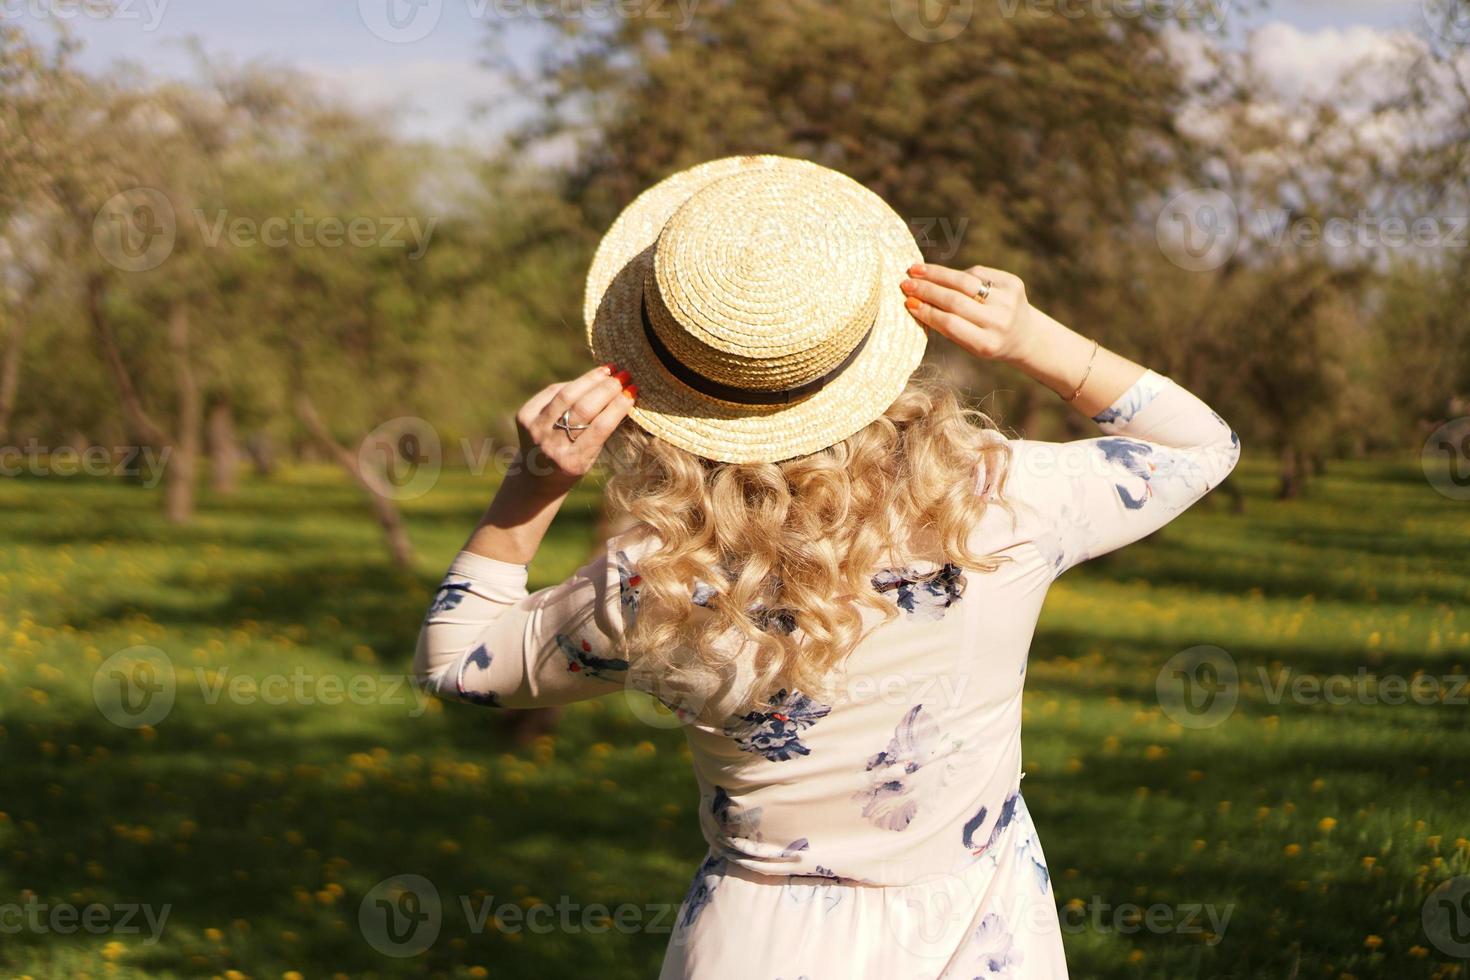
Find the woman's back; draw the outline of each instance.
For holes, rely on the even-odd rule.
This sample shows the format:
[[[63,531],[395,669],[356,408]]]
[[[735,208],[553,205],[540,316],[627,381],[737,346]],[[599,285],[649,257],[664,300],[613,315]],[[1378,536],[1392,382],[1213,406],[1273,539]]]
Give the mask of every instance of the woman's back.
[[[685,727],[700,793],[697,812],[709,849],[680,907],[662,972],[665,980],[826,977],[1063,979],[1068,976],[1050,876],[1021,791],[1021,699],[1028,648],[1049,583],[1069,567],[1153,532],[1223,479],[1240,454],[1234,432],[1194,395],[1036,310],[1015,275],[977,265],[963,271],[922,262],[905,221],[866,187],[810,162],[748,156],[714,161],[668,177],[631,203],[602,240],[588,277],[584,311],[593,355],[614,361],[533,396],[518,417],[526,466],[508,476],[437,596],[421,634],[415,672],[436,693],[480,704],[531,708],[638,688],[662,700]],[[977,358],[1008,362],[1098,424],[1105,437],[1062,444],[1009,440],[961,408],[951,389],[927,389],[912,379],[932,331]],[[604,453],[616,464],[606,497],[633,528],[563,584],[527,596],[525,566],[569,489]]]
[[[1064,444],[1006,440],[1003,473],[978,473],[973,487],[992,502],[970,536],[973,551],[1003,559],[990,571],[931,562],[869,570],[869,587],[895,608],[893,619],[865,609],[870,631],[846,656],[823,697],[778,688],[753,710],[739,706],[740,677],[705,703],[674,693],[618,650],[642,611],[640,561],[661,543],[643,530],[620,536],[571,580],[526,601],[524,567],[467,554],[455,563],[426,623],[419,651],[419,670],[437,693],[477,703],[516,707],[561,703],[631,688],[651,691],[676,708],[684,724],[700,793],[698,818],[710,849],[681,908],[667,975],[692,972],[691,956],[728,965],[729,976],[766,962],[733,939],[754,927],[778,941],[782,965],[800,948],[821,920],[826,934],[886,922],[869,958],[902,969],[910,957],[1002,946],[1017,964],[1029,948],[1033,961],[1059,955],[1048,872],[1021,794],[1021,699],[1030,642],[1048,587],[1067,568],[1153,532],[1219,482],[1232,468],[1240,451],[1233,433],[1202,401],[1151,371],[1096,418],[1108,436]],[[713,592],[694,585],[690,603],[707,606]],[[1018,931],[1017,920],[1040,916],[1042,927]]]

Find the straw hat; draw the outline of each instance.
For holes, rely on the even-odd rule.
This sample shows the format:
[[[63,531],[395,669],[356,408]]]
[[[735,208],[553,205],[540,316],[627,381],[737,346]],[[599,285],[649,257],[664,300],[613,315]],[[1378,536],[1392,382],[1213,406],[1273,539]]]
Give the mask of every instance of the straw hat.
[[[807,161],[775,156],[745,156],[714,160],[673,175],[647,190],[625,209],[602,240],[589,272],[584,309],[589,344],[594,356],[627,370],[640,390],[630,416],[649,433],[702,457],[723,462],[780,461],[839,443],[882,414],[900,394],[924,353],[928,333],[906,311],[900,283],[921,255],[906,222],[875,194],[845,175]]]

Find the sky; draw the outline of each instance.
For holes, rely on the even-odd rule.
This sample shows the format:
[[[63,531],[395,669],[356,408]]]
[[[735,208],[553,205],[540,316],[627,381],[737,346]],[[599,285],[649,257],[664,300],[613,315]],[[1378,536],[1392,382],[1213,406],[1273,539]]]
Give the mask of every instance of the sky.
[[[401,133],[450,142],[490,143],[496,124],[474,113],[478,103],[508,95],[506,84],[481,66],[491,18],[511,19],[510,47],[517,58],[532,58],[538,33],[515,25],[529,23],[529,10],[563,0],[114,0],[115,14],[105,19],[96,15],[95,5],[105,0],[0,0],[0,19],[23,21],[28,28],[43,29],[46,22],[64,18],[84,44],[81,64],[98,70],[127,59],[165,76],[191,74],[192,58],[183,42],[196,37],[210,56],[240,61],[262,59],[312,73],[327,87],[361,106],[394,113]],[[1283,87],[1307,91],[1331,87],[1355,56],[1382,46],[1394,31],[1422,29],[1425,19],[1420,0],[1282,0],[1246,13],[1230,10],[1225,21],[1233,44],[1250,44]],[[1065,4],[1106,4],[1111,9],[1135,9],[1144,2],[1169,2],[1191,10],[1216,0],[1007,0],[1051,10]],[[699,0],[600,0],[605,10],[624,3],[679,22]],[[992,0],[954,0],[963,4]]]

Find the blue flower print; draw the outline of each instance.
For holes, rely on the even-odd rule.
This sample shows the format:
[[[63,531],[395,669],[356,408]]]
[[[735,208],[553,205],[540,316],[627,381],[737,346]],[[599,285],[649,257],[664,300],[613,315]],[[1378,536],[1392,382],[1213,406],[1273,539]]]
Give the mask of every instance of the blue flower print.
[[[797,692],[789,693],[783,689],[768,701],[769,710],[748,713],[725,728],[724,734],[734,739],[741,750],[760,755],[770,761],[787,761],[799,755],[810,755],[810,750],[801,740],[801,733],[827,715],[832,708]]]
[[[692,604],[707,608],[712,600],[718,593],[714,587],[702,581],[697,581],[691,597]]]
[[[748,613],[759,628],[769,631],[774,628],[788,634],[795,632],[796,624],[794,616],[789,610],[779,609],[768,611],[758,602],[749,609]],[[696,581],[690,600],[696,605],[708,608],[719,593],[715,587],[701,580]]]
[[[1153,447],[1145,443],[1120,437],[1097,440],[1097,446],[1107,461],[1121,467],[1144,484],[1143,491],[1137,495],[1131,494],[1128,485],[1120,483],[1115,484],[1119,496],[1127,509],[1136,510],[1142,508],[1152,493],[1150,482],[1154,468],[1150,458],[1153,452]]]
[[[972,859],[978,859],[987,854],[998,863],[1000,856],[993,849],[1004,832],[1014,825],[1013,835],[1016,858],[1031,870],[1039,891],[1045,894],[1049,887],[1049,874],[1034,826],[1022,795],[1017,791],[1009,794],[1003,802],[1000,813],[986,840],[978,844],[975,837],[983,826],[989,810],[983,805],[974,817],[965,823],[962,830],[962,843],[971,853]]]
[[[862,803],[862,815],[881,829],[901,831],[909,826],[917,814],[920,801],[928,795],[928,791],[946,783],[952,767],[952,760],[946,760],[962,745],[959,740],[942,737],[934,716],[924,713],[924,705],[918,703],[910,709],[899,723],[887,747],[870,758],[866,766],[870,782],[868,787],[853,794],[853,799]]]
[[[471,585],[469,581],[455,582],[445,580],[437,591],[428,611],[429,616],[456,608],[462,603]]]
[[[962,844],[971,851],[972,857],[978,858],[987,852],[1016,816],[1019,797],[1019,793],[1013,792],[1007,796],[1003,802],[1000,814],[986,842],[977,844],[975,836],[982,827],[988,814],[988,808],[982,805],[976,815],[964,824],[962,831]]]
[[[824,913],[830,912],[840,904],[847,888],[836,875],[819,866],[817,873],[789,875],[782,889],[782,899],[796,905],[804,905],[818,903]]]
[[[895,592],[895,600],[899,608],[920,620],[941,620],[947,609],[960,599],[968,582],[961,568],[953,563],[947,563],[935,572],[926,572],[915,566],[885,569],[874,575],[871,581],[874,589],[880,593]]]
[[[1123,437],[1112,437],[1095,440],[1106,462],[1124,471],[1131,480],[1115,483],[1116,490],[1125,508],[1137,511],[1153,500],[1160,499],[1169,510],[1181,510],[1200,496],[1207,488],[1198,464],[1189,455]]]
[[[724,787],[716,785],[709,800],[709,811],[713,819],[717,836],[722,839],[715,849],[725,854],[770,860],[794,860],[810,847],[807,838],[799,838],[783,846],[765,842],[760,828],[763,807],[743,807],[735,802]]]
[[[727,869],[727,859],[710,853],[696,871],[682,904],[679,919],[679,926],[686,929],[694,925],[700,914],[712,899],[715,891],[725,876]]]
[[[594,654],[590,643],[585,639],[576,639],[565,634],[559,633],[554,636],[558,647],[568,660],[568,671],[603,680],[622,681],[627,675],[629,664],[627,660],[600,657]]]
[[[761,839],[759,829],[762,807],[744,808],[735,802],[724,787],[716,785],[710,804],[710,811],[721,836],[730,839],[757,841]]]
[[[1013,935],[1004,918],[998,913],[990,912],[985,914],[941,975],[941,980],[1019,980],[1022,975],[1019,971],[1023,958],[1022,951],[1015,946]]]
[[[469,703],[497,708],[502,706],[498,694],[493,691],[485,691],[473,690],[466,685],[466,670],[472,666],[483,672],[489,672],[493,656],[484,645],[480,645],[460,662],[456,680],[456,693],[458,698]]]
[[[620,550],[616,556],[616,565],[619,575],[620,600],[626,625],[631,626],[640,607],[641,576],[628,558],[626,551]],[[789,634],[797,628],[794,617],[788,610],[780,609],[769,612],[757,605],[750,610],[750,614],[760,628],[767,629],[777,628]],[[696,580],[689,600],[695,605],[708,608],[715,597],[719,594],[717,589],[707,582]],[[728,578],[735,577],[730,569],[722,564],[722,569]]]
[[[1111,405],[1093,418],[1104,430],[1110,432],[1128,424],[1166,388],[1166,378],[1151,371],[1146,373],[1131,387]]]
[[[1019,816],[1014,833],[1016,838],[1015,850],[1017,858],[1022,865],[1030,870],[1040,893],[1045,894],[1049,891],[1049,869],[1047,868],[1036,831],[1023,798],[1018,796]]]
[[[619,576],[619,594],[625,625],[630,626],[636,617],[639,607],[641,577],[631,563],[625,550],[619,550],[616,554],[616,566]]]

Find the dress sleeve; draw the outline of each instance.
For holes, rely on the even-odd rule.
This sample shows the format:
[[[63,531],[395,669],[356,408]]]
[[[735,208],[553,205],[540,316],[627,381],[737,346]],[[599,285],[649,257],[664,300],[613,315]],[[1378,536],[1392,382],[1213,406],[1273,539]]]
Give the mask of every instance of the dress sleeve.
[[[1004,495],[1035,521],[1035,542],[1057,576],[1074,565],[1129,544],[1159,529],[1218,485],[1235,467],[1241,451],[1238,436],[1224,420],[1196,396],[1166,377],[1149,370],[1112,405],[1093,418],[1106,436],[1064,443],[1011,440],[1011,468],[1006,478]]]
[[[630,663],[612,654],[623,629],[622,601],[627,591],[620,575],[621,561],[609,561],[605,550],[561,584],[527,593],[527,567],[461,551],[452,564],[433,600],[420,632],[413,664],[417,683],[439,697],[492,707],[525,708],[559,705],[615,692],[625,687]]]

